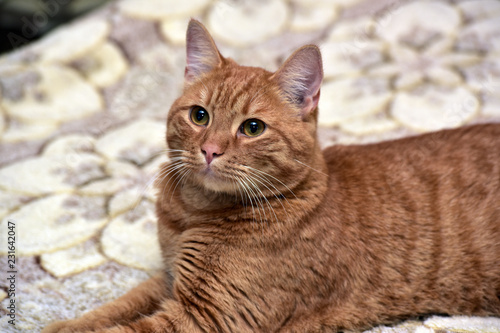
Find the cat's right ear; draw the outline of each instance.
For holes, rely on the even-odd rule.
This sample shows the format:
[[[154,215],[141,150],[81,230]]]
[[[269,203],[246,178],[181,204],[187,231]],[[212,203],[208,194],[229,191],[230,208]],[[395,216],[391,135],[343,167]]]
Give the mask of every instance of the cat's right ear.
[[[307,45],[294,52],[285,62],[279,70],[273,74],[272,79],[277,80],[282,92],[287,100],[300,108],[303,119],[308,118],[311,113],[317,108],[320,92],[320,88],[323,78],[323,74],[321,54],[319,48],[314,45]]]
[[[185,78],[186,82],[192,82],[198,79],[202,75],[209,72],[219,66],[223,62],[223,58],[219,52],[211,36],[204,26],[198,20],[191,19],[188,25],[186,37],[186,47],[187,55],[185,73]]]

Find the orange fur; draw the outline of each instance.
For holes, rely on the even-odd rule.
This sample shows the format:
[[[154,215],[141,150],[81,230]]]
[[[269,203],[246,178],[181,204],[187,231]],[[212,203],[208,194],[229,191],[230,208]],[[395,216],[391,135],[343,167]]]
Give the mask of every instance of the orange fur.
[[[274,74],[259,68],[243,67],[220,55],[209,35],[200,23],[191,21],[188,33],[188,61],[184,93],[173,104],[168,116],[167,139],[171,161],[163,166],[157,205],[159,237],[165,263],[164,272],[115,301],[78,319],[51,325],[44,332],[266,332],[333,332],[346,329],[359,329],[429,313],[500,316],[500,125],[489,124],[444,131],[377,144],[354,146],[333,146],[321,152],[316,137],[317,103],[322,75],[319,51],[314,45],[301,48]],[[240,132],[240,125],[249,119],[259,119],[267,125],[261,135],[252,138]],[[194,105],[202,106],[211,118],[205,126],[196,125],[189,117]],[[209,160],[201,147],[208,143],[214,153]]]

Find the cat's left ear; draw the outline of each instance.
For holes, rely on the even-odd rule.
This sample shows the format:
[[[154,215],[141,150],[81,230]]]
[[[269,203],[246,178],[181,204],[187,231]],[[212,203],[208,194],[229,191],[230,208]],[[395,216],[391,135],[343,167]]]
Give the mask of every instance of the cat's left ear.
[[[315,110],[318,104],[320,93],[320,88],[323,78],[323,71],[321,55],[319,48],[314,45],[308,45],[299,49],[292,54],[281,67],[278,71],[273,74],[272,79],[277,80],[278,83],[287,100],[296,105],[300,108],[303,119],[307,118],[310,113]]]
[[[185,79],[188,83],[198,79],[202,75],[209,72],[222,64],[224,59],[218,50],[211,36],[204,26],[198,21],[194,19],[191,19],[188,25],[186,36],[186,51],[187,55],[185,73]]]

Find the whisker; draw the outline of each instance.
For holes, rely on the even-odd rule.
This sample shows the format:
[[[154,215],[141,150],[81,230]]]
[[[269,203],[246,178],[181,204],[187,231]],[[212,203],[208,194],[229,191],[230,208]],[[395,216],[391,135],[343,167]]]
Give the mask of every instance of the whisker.
[[[140,194],[137,197],[134,204],[133,212],[135,212],[135,210],[144,196],[145,194],[154,183],[160,177],[166,172],[167,172],[170,167],[171,167],[179,164],[183,162],[176,162],[170,165],[165,169],[162,168],[153,175],[147,183],[142,189]]]
[[[248,206],[249,202],[252,209],[252,215],[253,221],[255,222],[255,217],[254,209],[253,204],[250,199],[248,191],[247,191],[242,183],[241,176],[235,175],[234,176],[235,181],[239,184],[238,188],[242,199],[242,204],[244,205],[245,209],[245,215],[248,214]],[[255,227],[255,223],[254,223],[251,225]],[[244,194],[246,195],[244,197],[243,193]]]
[[[248,205],[250,205],[252,213],[252,219],[254,223],[252,223],[252,226],[255,228],[256,217],[255,210],[250,194],[247,189],[240,176],[238,179],[238,183],[239,183],[241,188],[243,189],[243,193],[245,194],[245,213],[247,213]]]
[[[180,153],[187,152],[184,150],[173,149],[165,148],[167,149],[162,149],[159,151],[155,153],[150,155],[148,159],[148,161],[153,159],[160,155],[164,155],[167,154],[167,156],[169,152],[176,153]]]
[[[310,169],[314,171],[323,175],[327,176],[329,175],[325,173],[314,168],[313,168],[305,163],[300,161],[296,159],[293,159],[297,162],[304,166],[305,166]]]
[[[249,177],[262,185],[276,198],[283,209],[286,215],[287,219],[289,219],[290,215],[288,210],[285,206],[282,201],[284,199],[289,207],[293,207],[286,197],[265,175],[261,175],[251,170],[252,169],[240,163],[236,163],[236,165],[245,168],[245,173],[249,173]],[[275,217],[277,222],[278,221],[276,213],[274,208],[269,201],[265,195],[261,191],[262,197],[267,201],[266,205],[267,204]],[[239,170],[237,169],[233,169],[234,171]],[[268,187],[271,186],[272,188]]]
[[[241,197],[241,201],[242,203],[245,207],[245,212],[246,210],[246,199],[243,195],[243,193],[241,189],[241,185],[236,177],[239,177],[236,175],[230,175],[232,176],[231,178],[233,185],[238,191]]]
[[[170,201],[173,199],[173,194],[174,194],[176,189],[179,184],[180,183],[181,183],[185,176],[191,173],[192,172],[191,170],[186,168],[186,169],[179,180],[177,180],[176,184],[173,190],[172,191]]]
[[[254,218],[254,221],[257,222],[257,214],[258,214],[260,221],[262,221],[262,215],[257,201],[256,196],[252,189],[248,183],[247,179],[245,178],[243,174],[242,173],[241,178],[247,193],[248,198],[249,198],[252,209],[252,214]]]
[[[239,175],[239,181],[242,186],[242,187],[246,194],[248,199],[249,199],[251,208],[252,208],[252,216],[254,220],[254,222],[256,222],[256,218],[255,209],[253,202],[252,197],[250,193],[251,191],[249,188],[249,187],[241,173],[241,172],[236,171]],[[260,216],[260,211],[259,214]]]
[[[259,179],[255,179],[264,186],[273,194],[280,204],[285,212],[288,218],[289,216],[288,210],[285,207],[282,202],[282,199],[271,189],[266,185],[266,183],[273,187],[276,192],[284,199],[289,206],[292,206],[284,194],[278,189],[276,187],[272,182],[263,176],[256,173],[251,170],[249,170],[251,174]]]
[[[177,161],[177,162],[169,164],[163,171],[162,169],[161,175],[158,176],[163,176],[161,180],[159,181],[161,182],[169,175],[171,171],[178,167],[183,165],[185,163],[182,161]]]
[[[275,217],[275,221],[278,222],[278,219],[274,209],[267,198],[265,196],[261,190],[255,185],[267,204],[268,207],[274,216]],[[261,184],[267,188],[278,200],[281,204],[281,202],[277,196],[261,181],[250,175],[248,175],[249,178]]]
[[[256,199],[257,201],[258,199],[259,207],[259,212],[261,208],[262,210],[264,221],[267,221],[267,217],[262,199],[263,198],[267,200],[262,192],[258,187],[252,180],[248,175],[245,175],[245,180],[246,178],[255,190],[252,190]],[[261,224],[263,224],[263,221],[261,217]],[[259,196],[258,194],[260,193],[261,195]]]
[[[166,173],[162,179],[162,181],[169,175],[173,173],[173,178],[174,176],[177,180],[178,175],[185,167],[185,163],[180,163],[182,164],[177,165],[169,170],[167,174]],[[163,189],[161,197],[163,201],[163,198],[165,194],[166,186],[170,183],[170,185],[168,190],[169,192],[172,185],[171,183],[172,178],[170,178],[164,186]]]
[[[294,197],[298,202],[305,213],[307,213],[307,211],[303,205],[302,202],[290,188],[285,184],[281,181],[275,177],[265,172],[249,166],[243,165],[242,166],[255,171],[263,175],[264,176],[270,177],[278,182],[288,190]]]
[[[244,196],[245,204],[245,211],[246,211],[248,203],[247,204],[247,200],[250,201],[250,205],[252,209],[252,216],[255,220],[253,205],[250,198],[245,186],[244,185],[240,176],[237,175],[236,174],[234,179],[238,182],[241,194],[245,193],[245,198]],[[242,192],[241,190],[242,188]]]

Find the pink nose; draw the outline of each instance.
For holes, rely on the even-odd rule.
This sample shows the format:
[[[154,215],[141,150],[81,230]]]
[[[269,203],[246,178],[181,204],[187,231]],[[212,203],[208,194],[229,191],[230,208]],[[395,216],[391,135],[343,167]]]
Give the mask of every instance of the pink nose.
[[[207,164],[208,165],[212,162],[214,158],[221,156],[224,152],[222,150],[217,144],[211,143],[205,143],[201,148],[202,153],[205,157]]]

